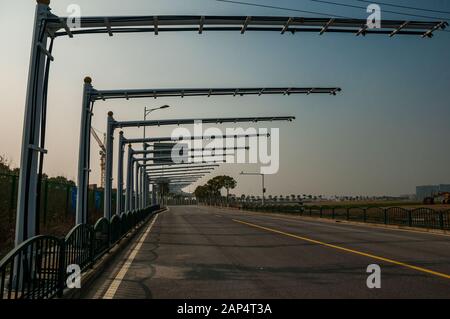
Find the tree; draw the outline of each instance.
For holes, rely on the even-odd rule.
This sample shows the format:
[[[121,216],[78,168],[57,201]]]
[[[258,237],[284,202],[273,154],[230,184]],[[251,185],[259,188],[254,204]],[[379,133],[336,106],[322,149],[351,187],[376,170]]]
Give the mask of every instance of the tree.
[[[58,176],[56,177],[52,177],[48,178],[47,176],[47,181],[61,184],[65,184],[69,185],[74,186],[76,185],[74,181],[70,180],[63,176]]]
[[[222,186],[222,188],[225,188],[227,193],[227,200],[228,202],[229,195],[229,191],[230,189],[234,189],[237,185],[237,184],[236,180],[232,177],[224,175],[216,177],[218,180],[218,184]]]
[[[197,187],[194,192],[195,197],[199,199],[199,200],[203,200],[209,197],[209,192],[207,187],[205,186],[207,185],[203,185],[201,186],[197,186]]]
[[[208,186],[210,192],[210,196],[216,198],[221,196],[219,191],[223,188],[225,188],[227,193],[227,203],[228,201],[229,195],[229,191],[230,189],[234,189],[236,187],[237,183],[234,178],[224,175],[220,175],[222,176],[217,176],[209,180],[206,185]]]
[[[0,172],[5,173],[11,173],[11,163],[9,159],[5,156],[4,155],[0,155]]]

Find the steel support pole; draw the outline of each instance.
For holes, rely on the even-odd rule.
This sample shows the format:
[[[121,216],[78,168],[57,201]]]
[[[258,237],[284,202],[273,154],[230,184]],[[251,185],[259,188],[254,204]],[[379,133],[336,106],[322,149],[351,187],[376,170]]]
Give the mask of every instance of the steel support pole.
[[[128,155],[127,162],[127,176],[126,189],[125,208],[125,212],[129,212],[131,210],[132,194],[132,171],[131,173],[132,167],[133,150],[130,143],[128,146],[128,150],[127,157]]]
[[[265,187],[264,178],[264,174],[261,174],[262,178],[262,205],[266,204],[265,203]]]
[[[156,191],[156,184],[153,183],[152,186],[152,205],[156,205],[157,204]]]
[[[119,134],[118,160],[117,188],[116,213],[116,215],[120,215],[123,211],[124,206],[123,199],[123,190],[124,186],[123,179],[123,171],[124,151],[125,143],[126,141],[123,135],[123,131],[120,131]]]
[[[144,187],[144,170],[145,169],[141,168],[140,173],[141,189],[140,204],[140,208],[143,209],[144,205],[145,185]]]
[[[40,134],[42,122],[43,99],[45,84],[45,64],[46,60],[45,49],[47,45],[48,36],[44,29],[45,25],[44,20],[49,13],[49,1],[37,1],[35,12],[28,78],[25,108],[22,140],[19,181],[18,189],[16,227],[15,236],[15,245],[17,246],[27,239],[36,235],[36,218],[38,206],[36,208],[36,197],[38,177],[38,161],[40,152],[45,152],[40,146]]]
[[[147,118],[147,115],[152,111],[147,111],[147,107],[144,107],[144,120],[148,119]],[[146,142],[143,142],[143,150],[146,151],[147,151],[148,145]],[[144,126],[143,129],[143,139],[147,138],[146,137],[146,126]],[[145,201],[146,192],[145,189],[145,185],[143,185],[144,189],[144,203]],[[144,156],[144,158],[147,158],[147,153],[145,153]],[[143,168],[142,170],[145,175],[145,169]],[[145,207],[145,203],[141,206]],[[146,160],[144,163],[145,164],[147,164]]]
[[[136,161],[135,160],[136,165],[135,166],[134,172],[135,192],[134,205],[134,209],[139,209],[139,176],[140,164]]]
[[[135,161],[133,157],[131,160],[130,172],[129,170],[130,176],[130,211],[133,210],[134,210],[134,206],[135,200],[134,201],[135,196],[134,187],[134,169]]]
[[[115,121],[113,117],[113,112],[109,111],[108,114],[107,124],[106,141],[106,161],[105,178],[104,211],[104,217],[110,220],[112,216],[111,206],[112,202],[112,181],[113,155],[114,125]]]
[[[144,173],[146,177],[144,179],[145,184],[144,187],[144,209],[147,205],[148,189],[147,177],[147,173],[145,172],[145,168],[143,168]],[[144,142],[143,145],[143,150],[146,151],[147,151],[149,145],[148,144]],[[145,133],[145,125],[144,127],[144,140],[146,136]],[[143,158],[147,158],[147,153],[145,153]],[[146,111],[145,109],[144,119],[146,119]],[[148,163],[145,160],[144,165]]]
[[[143,207],[144,208],[148,207],[147,206],[148,188],[148,183],[147,174],[144,168],[143,172],[144,190]]]
[[[149,195],[150,185],[148,181],[148,175],[146,171],[145,176],[146,193],[145,204],[145,208],[149,206]]]
[[[92,115],[91,106],[90,95],[93,88],[92,85],[92,81],[90,77],[86,77],[84,80],[81,116],[78,166],[78,186],[77,193],[76,216],[76,224],[81,224],[86,223],[87,219],[88,197],[88,189],[90,166],[90,131]]]

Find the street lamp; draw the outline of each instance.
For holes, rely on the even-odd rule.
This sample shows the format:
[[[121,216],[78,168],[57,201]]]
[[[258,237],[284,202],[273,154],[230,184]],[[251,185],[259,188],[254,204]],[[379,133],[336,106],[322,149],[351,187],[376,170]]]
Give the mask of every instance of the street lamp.
[[[148,115],[153,112],[157,110],[169,108],[171,106],[167,105],[165,105],[155,108],[144,107],[144,121],[146,120]],[[144,125],[144,131],[143,136],[144,140],[146,138],[146,134],[145,130],[146,128]]]
[[[169,108],[171,106],[167,105],[162,105],[162,106],[154,108],[146,107],[144,107],[144,121],[146,120],[148,115],[153,112],[158,110],[165,109]],[[143,129],[143,139],[147,138],[146,137],[146,126],[144,126]],[[147,150],[148,144],[144,142],[143,143],[143,150]],[[145,159],[147,157],[146,153],[145,155]],[[144,202],[146,201],[145,199]],[[146,191],[145,193],[147,193]],[[152,191],[153,193],[153,190]],[[146,195],[145,196],[146,198]]]
[[[264,195],[266,191],[264,184],[264,174],[260,173],[248,173],[241,171],[240,175],[251,175],[258,176],[258,175],[262,177],[262,205],[266,204],[265,203],[265,197]]]

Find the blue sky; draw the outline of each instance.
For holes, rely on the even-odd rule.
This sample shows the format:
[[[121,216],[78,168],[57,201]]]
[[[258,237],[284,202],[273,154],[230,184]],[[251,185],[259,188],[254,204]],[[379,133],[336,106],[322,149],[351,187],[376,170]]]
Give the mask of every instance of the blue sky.
[[[370,36],[364,38],[338,34],[319,36],[315,34],[280,35],[276,33],[207,33],[200,36],[194,33],[162,34],[156,37],[151,34],[82,36],[56,40],[49,89],[48,154],[44,168],[52,175],[61,174],[75,179],[76,173],[82,81],[86,75],[92,76],[94,86],[101,89],[128,88],[274,86],[339,86],[344,90],[339,96],[313,96],[167,99],[103,102],[96,105],[93,126],[104,132],[107,112],[112,110],[118,120],[142,118],[143,107],[170,104],[171,108],[152,115],[154,119],[189,117],[291,115],[298,117],[294,123],[271,125],[281,129],[281,168],[279,174],[267,178],[268,193],[279,194],[397,194],[413,193],[416,185],[435,183],[450,183],[450,151],[448,147],[450,110],[448,91],[450,87],[450,32],[438,32],[434,38]],[[10,157],[16,165],[19,161],[23,114],[34,6],[34,1],[2,1],[0,5],[0,33],[3,39],[0,67],[0,93],[2,97],[0,124],[0,152]],[[191,14],[312,16],[295,12],[224,3],[212,0],[154,1],[70,1],[52,1],[53,13],[63,16],[70,3],[80,4],[83,15],[117,15]],[[247,2],[363,18],[365,11],[309,1],[252,1]],[[216,172],[234,176],[238,181],[237,193],[257,193],[256,178],[238,176],[240,170],[253,171],[259,169],[256,165],[236,166],[225,165]],[[442,0],[428,1],[394,1],[398,4],[450,11],[450,2]],[[98,154],[95,150],[92,154],[92,181],[99,180]],[[171,134],[167,127],[148,131],[155,135]],[[383,13],[382,18],[409,19],[413,18]],[[125,134],[131,136],[141,135],[141,131],[129,129]],[[346,0],[338,2],[364,6],[360,1]],[[406,11],[401,9],[382,6],[385,10]],[[446,18],[450,14],[425,13]]]

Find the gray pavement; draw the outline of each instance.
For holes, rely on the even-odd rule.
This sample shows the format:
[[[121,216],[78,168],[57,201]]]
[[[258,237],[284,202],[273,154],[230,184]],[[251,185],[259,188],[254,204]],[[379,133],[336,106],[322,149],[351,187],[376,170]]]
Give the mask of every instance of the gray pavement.
[[[122,298],[279,298],[289,299],[296,298],[450,298],[450,236],[329,222],[281,215],[277,216],[198,206],[175,206],[158,216],[152,227],[146,226],[137,237],[143,239],[130,244],[116,259],[115,263],[105,271],[93,285],[85,298],[101,298],[105,297]],[[368,264],[378,264],[381,268],[381,289],[369,289],[365,282],[369,275],[366,271]]]

